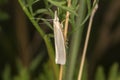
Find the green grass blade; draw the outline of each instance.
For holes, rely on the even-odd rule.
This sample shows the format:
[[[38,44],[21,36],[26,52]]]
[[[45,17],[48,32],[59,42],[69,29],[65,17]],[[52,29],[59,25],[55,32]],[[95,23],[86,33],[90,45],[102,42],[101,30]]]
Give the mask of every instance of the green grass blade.
[[[105,79],[105,75],[104,72],[103,67],[98,67],[97,72],[96,70],[95,80],[107,80]]]
[[[11,70],[9,65],[6,65],[4,70],[2,78],[4,79],[2,80],[11,80]]]
[[[66,10],[75,15],[77,15],[77,14],[73,8],[74,7],[67,7],[62,4],[65,2],[61,2],[50,0],[48,0],[50,3],[58,7],[64,9],[62,10]]]
[[[118,63],[114,63],[110,69],[109,76],[108,75],[108,80],[117,80],[118,72],[118,67],[119,67]]]
[[[68,52],[70,56],[69,57],[68,61],[68,65],[65,66],[67,66],[66,71],[67,71],[66,74],[66,79],[64,80],[73,80],[73,78],[75,70],[76,66],[75,68],[76,64],[76,59],[80,49],[79,49],[82,37],[83,27],[81,27],[78,31],[74,32],[75,33],[71,36],[73,36],[71,42],[69,52]],[[82,0],[79,2],[80,8],[78,8],[78,16],[80,17],[77,17],[76,22],[74,25],[74,27],[80,27],[80,25],[83,20],[85,16],[86,10],[86,4],[85,0]]]
[[[44,55],[39,54],[31,63],[29,69],[31,72],[35,71],[35,70],[38,66],[38,64],[40,64],[44,56]]]

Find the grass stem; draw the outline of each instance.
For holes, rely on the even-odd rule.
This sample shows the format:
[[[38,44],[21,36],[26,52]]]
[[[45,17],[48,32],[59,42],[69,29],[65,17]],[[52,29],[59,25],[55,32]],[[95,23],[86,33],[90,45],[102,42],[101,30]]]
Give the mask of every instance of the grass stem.
[[[69,17],[70,14],[68,10],[66,13],[66,16],[65,24],[64,33],[64,39],[66,43],[68,29]],[[62,80],[63,74],[63,65],[60,65],[60,71],[59,76],[59,80]],[[71,5],[71,0],[68,0],[68,7],[72,6]]]
[[[80,66],[80,68],[78,76],[78,80],[81,80],[82,76],[83,66],[84,68],[85,59],[87,48],[89,40],[91,28],[92,26],[93,18],[98,7],[98,4],[96,4],[92,11],[90,18],[90,19],[89,23],[86,37],[85,41],[85,45],[84,46],[82,58]],[[95,4],[96,0],[94,0],[94,2]]]

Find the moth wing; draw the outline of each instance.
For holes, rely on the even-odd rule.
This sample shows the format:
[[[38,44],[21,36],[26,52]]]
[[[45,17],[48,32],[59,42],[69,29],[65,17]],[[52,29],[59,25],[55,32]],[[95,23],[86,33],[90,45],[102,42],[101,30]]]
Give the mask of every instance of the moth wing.
[[[63,33],[61,28],[61,24],[58,22],[57,21],[54,25],[54,33],[55,45],[56,59],[56,64],[63,64],[61,65],[65,64],[66,60],[66,56],[65,45]]]

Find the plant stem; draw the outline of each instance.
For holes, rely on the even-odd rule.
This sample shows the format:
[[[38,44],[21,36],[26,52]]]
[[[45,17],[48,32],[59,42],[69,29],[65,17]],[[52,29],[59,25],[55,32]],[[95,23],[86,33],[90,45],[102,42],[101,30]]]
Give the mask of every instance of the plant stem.
[[[54,80],[58,80],[59,75],[58,77],[59,74],[59,70],[58,67],[55,63],[54,58],[54,53],[53,46],[52,46],[50,38],[49,38],[47,34],[46,36],[45,34],[44,39],[48,52],[48,54],[52,64],[52,66],[54,73],[56,79]]]
[[[52,66],[56,80],[58,80],[58,71],[59,73],[58,66],[55,64],[54,59],[54,50],[49,37],[48,37],[37,23],[33,18],[33,17],[25,6],[23,2],[21,1],[23,0],[18,0],[23,10],[30,20],[36,29],[44,40],[48,51],[48,54],[52,63]]]
[[[23,0],[18,0],[24,12],[28,17],[36,29],[40,34],[42,38],[44,37],[45,33],[44,32],[36,22],[33,18],[33,17],[25,6],[23,2],[21,1]]]
[[[69,17],[70,14],[68,10],[66,13],[66,16],[65,24],[64,33],[64,39],[66,43],[68,29]],[[60,65],[60,71],[59,76],[59,80],[62,80],[63,76],[63,65]],[[68,7],[72,6],[71,5],[71,0],[68,0]]]
[[[64,32],[65,42],[67,38],[68,27],[69,17],[70,14],[68,10],[66,13],[66,14],[65,27]],[[68,0],[68,7],[72,6],[71,5],[71,0]]]
[[[63,74],[63,65],[60,65],[60,69],[59,76],[59,80],[62,80]]]
[[[82,58],[81,62],[80,67],[78,78],[78,80],[81,80],[83,68],[84,66],[86,53],[89,39],[90,35],[91,28],[92,26],[93,18],[98,7],[98,4],[96,4],[96,5],[92,11],[90,18],[90,19],[89,23],[86,37],[85,41],[85,45],[84,46]],[[97,0],[94,0],[94,4],[96,1]]]
[[[83,28],[85,27],[81,26],[81,24],[85,16],[86,8],[85,10],[86,6],[86,5],[85,1],[87,0],[81,0],[78,2],[80,6],[79,5],[78,12],[78,16],[76,17],[76,21],[74,25],[75,29],[76,28],[80,27],[80,29],[76,29],[78,30],[74,32],[72,36],[71,41],[69,52],[69,56],[70,55],[68,59],[68,65],[65,67],[67,67],[66,70],[66,76],[65,80],[75,80],[73,78],[76,64],[76,60],[78,53],[81,41],[82,37]]]

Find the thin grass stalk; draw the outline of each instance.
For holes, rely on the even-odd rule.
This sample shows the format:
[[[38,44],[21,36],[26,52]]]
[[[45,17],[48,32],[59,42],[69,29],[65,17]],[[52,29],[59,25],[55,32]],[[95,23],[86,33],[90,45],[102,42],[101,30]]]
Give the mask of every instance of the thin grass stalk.
[[[66,13],[65,25],[64,32],[64,39],[66,43],[68,29],[69,19],[70,14],[68,10]],[[59,76],[59,80],[62,80],[63,78],[63,67],[65,66],[61,65],[60,66],[60,71]],[[71,5],[71,0],[68,0],[68,7],[72,6]]]
[[[82,22],[85,16],[86,10],[86,0],[80,0],[79,2],[78,15],[76,19],[76,23],[74,25],[75,28],[80,27],[80,29],[79,29],[73,33],[71,42],[70,46],[69,55],[68,64],[66,66],[66,74],[65,72],[66,75],[65,80],[73,80],[74,73],[76,64],[76,60],[78,53],[81,41],[83,29],[83,26],[80,25]]]
[[[96,5],[92,11],[90,18],[90,19],[89,23],[86,37],[85,42],[84,48],[83,51],[82,55],[83,53],[81,61],[80,68],[78,76],[78,80],[81,80],[82,76],[83,66],[84,68],[85,58],[87,49],[89,40],[91,28],[92,26],[93,18],[98,7],[98,4],[96,4]],[[96,1],[97,0],[94,0],[94,4]]]
[[[59,80],[62,80],[63,76],[63,65],[60,65],[60,69],[59,76]]]
[[[64,32],[65,42],[67,38],[68,26],[69,18],[70,14],[68,10],[66,13],[66,14],[65,27]],[[68,7],[72,6],[71,5],[71,0],[68,0]]]

